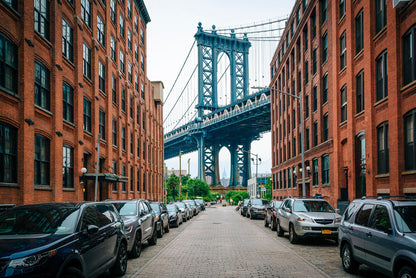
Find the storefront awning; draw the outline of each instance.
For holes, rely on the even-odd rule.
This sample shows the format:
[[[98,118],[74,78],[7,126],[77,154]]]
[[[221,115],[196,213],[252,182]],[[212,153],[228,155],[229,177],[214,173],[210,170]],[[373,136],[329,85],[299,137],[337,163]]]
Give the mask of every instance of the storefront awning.
[[[115,174],[109,173],[98,173],[98,181],[101,182],[128,182],[128,177],[123,176],[119,176]],[[95,181],[97,174],[95,173],[86,173],[81,177],[87,180],[93,180]]]

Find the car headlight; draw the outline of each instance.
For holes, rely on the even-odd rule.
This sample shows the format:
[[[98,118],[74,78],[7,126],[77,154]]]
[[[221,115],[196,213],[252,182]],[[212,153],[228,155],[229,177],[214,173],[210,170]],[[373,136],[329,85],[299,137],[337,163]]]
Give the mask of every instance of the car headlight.
[[[343,217],[336,217],[334,222],[336,223],[340,223],[342,218]]]
[[[309,222],[314,223],[313,219],[308,217],[299,217],[298,216],[297,221],[302,222]]]
[[[52,251],[44,252],[46,253],[32,255],[25,257],[11,260],[8,267],[12,268],[19,269],[31,267],[35,266],[35,265],[44,263],[47,259],[47,258],[51,257],[56,254],[56,250],[50,250]]]

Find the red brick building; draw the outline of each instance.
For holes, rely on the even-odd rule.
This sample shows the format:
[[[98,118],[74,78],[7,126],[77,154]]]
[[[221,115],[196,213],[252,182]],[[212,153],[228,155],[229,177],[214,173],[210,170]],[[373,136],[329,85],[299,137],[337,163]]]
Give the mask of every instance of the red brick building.
[[[335,1],[321,0],[297,0],[271,63],[271,88],[302,96],[303,102],[305,170],[306,196],[321,195],[336,206],[338,200],[350,200],[364,196],[389,195],[416,195],[416,57],[416,1],[400,1],[399,6],[393,7],[392,1],[382,0],[339,0]],[[272,90],[272,152],[273,196],[279,199],[289,196],[302,196],[299,100]]]
[[[150,19],[143,0],[61,0],[57,1],[41,0],[0,0],[0,203],[22,204],[53,201],[94,200],[96,163],[98,157],[98,175],[97,200],[109,199],[142,198],[153,200],[163,200],[163,163],[162,82],[149,82],[146,76],[146,26]],[[99,155],[97,156],[97,141],[99,141]],[[87,171],[84,175],[81,170],[84,166]]]

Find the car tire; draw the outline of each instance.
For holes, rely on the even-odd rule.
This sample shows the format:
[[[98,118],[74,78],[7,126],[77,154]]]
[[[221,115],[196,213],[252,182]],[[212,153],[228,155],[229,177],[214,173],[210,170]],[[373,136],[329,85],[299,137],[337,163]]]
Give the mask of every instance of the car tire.
[[[60,276],[60,278],[85,278],[81,270],[76,267],[68,267],[66,268],[65,268]]]
[[[119,247],[118,254],[116,260],[114,264],[110,269],[111,274],[115,276],[122,276],[126,273],[127,267],[127,245],[125,242],[121,242]]]
[[[148,241],[149,245],[156,245],[157,243],[157,230],[155,226],[154,229],[153,233],[151,237]]]
[[[267,221],[267,216],[265,216],[264,221],[264,227],[267,227],[265,228],[269,227],[269,225]]]
[[[416,273],[415,269],[409,266],[403,266],[400,270],[397,277],[400,278],[414,278],[416,277]]]
[[[272,231],[276,231],[277,229],[276,220],[274,219],[272,220],[271,229]]]
[[[164,223],[161,223],[161,227],[157,234],[158,239],[159,238],[162,238],[164,233],[163,224]]]
[[[342,264],[344,269],[347,273],[356,274],[358,271],[359,265],[357,261],[353,258],[353,256],[350,245],[349,244],[345,244],[342,248],[341,254]]]
[[[132,258],[136,258],[140,257],[141,252],[142,248],[141,235],[139,232],[137,232],[135,238],[132,249],[130,253],[130,255]]]
[[[290,224],[289,229],[289,239],[291,244],[295,244],[297,243],[299,239],[294,228],[293,224]]]
[[[282,237],[284,236],[284,232],[281,227],[279,222],[277,221],[276,227],[277,235],[278,237]]]

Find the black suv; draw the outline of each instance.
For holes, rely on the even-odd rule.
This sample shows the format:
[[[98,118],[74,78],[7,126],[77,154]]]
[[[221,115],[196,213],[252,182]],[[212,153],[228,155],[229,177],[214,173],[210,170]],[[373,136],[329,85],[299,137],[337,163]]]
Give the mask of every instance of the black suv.
[[[403,199],[399,200],[385,199],[368,199],[364,198],[359,200],[354,200],[348,207],[343,215],[339,229],[339,241],[340,253],[344,270],[350,273],[358,272],[359,264],[365,264],[374,268],[379,271],[394,277],[408,278],[416,276],[416,199],[408,200]]]
[[[113,276],[121,276],[125,274],[127,267],[127,241],[123,231],[123,223],[113,205],[104,203],[66,203],[49,203],[18,206],[0,213],[0,277],[46,277],[73,278],[96,276],[110,269]]]
[[[152,208],[156,215],[157,227],[157,232],[159,237],[163,237],[164,232],[169,233],[169,218],[166,206],[163,202],[152,202],[150,204]]]

